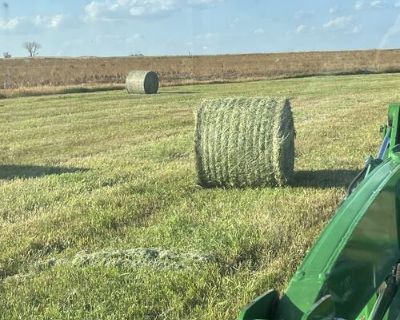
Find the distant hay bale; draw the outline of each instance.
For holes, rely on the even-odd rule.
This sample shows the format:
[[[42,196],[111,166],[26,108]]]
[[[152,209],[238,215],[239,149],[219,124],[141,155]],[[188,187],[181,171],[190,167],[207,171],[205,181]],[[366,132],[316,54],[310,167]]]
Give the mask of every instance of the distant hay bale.
[[[229,98],[203,101],[197,111],[195,139],[196,164],[199,184],[205,187],[230,187],[283,186],[292,179],[294,164],[294,142],[295,132],[290,103],[288,99],[235,97]]]
[[[126,79],[126,88],[129,93],[140,93],[153,94],[157,93],[159,86],[159,79],[157,73],[150,71],[130,71]]]

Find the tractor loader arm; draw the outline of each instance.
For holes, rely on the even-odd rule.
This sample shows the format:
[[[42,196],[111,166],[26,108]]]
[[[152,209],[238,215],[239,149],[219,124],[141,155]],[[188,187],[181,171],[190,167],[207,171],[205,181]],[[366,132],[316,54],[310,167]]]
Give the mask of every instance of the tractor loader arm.
[[[291,280],[284,294],[280,296],[276,291],[271,290],[260,296],[242,310],[239,316],[239,320],[271,320],[358,319],[374,320],[383,319],[393,320],[400,319],[400,294],[396,293],[400,280],[400,128],[399,124],[400,104],[389,105],[388,123],[384,130],[384,139],[377,158],[368,160],[365,168],[349,188],[349,194],[339,207],[331,220]]]

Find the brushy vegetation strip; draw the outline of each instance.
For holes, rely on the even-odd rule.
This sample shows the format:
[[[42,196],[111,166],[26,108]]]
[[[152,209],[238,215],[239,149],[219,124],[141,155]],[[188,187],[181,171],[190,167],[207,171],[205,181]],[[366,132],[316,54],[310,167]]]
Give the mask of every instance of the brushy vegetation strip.
[[[1,89],[7,89],[23,87],[56,86],[87,84],[95,84],[124,83],[129,70],[152,70],[157,72],[162,80],[163,86],[193,83],[227,82],[263,79],[271,79],[328,74],[353,74],[395,72],[399,72],[400,68],[399,60],[400,50],[363,50],[365,51],[311,52],[256,54],[201,56],[144,57],[76,58],[37,58],[0,59],[0,79]]]

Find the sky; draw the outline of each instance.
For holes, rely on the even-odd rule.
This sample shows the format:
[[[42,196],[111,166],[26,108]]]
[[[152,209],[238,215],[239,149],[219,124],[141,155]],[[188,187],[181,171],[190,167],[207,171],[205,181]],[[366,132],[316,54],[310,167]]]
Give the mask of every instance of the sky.
[[[308,1],[288,0],[282,1],[260,0],[49,0],[0,0],[0,53],[9,52],[13,57],[28,56],[22,44],[28,41],[35,41],[41,44],[39,56],[125,56],[135,54],[152,55],[198,55],[306,51],[393,48],[400,48],[400,0],[368,0]]]

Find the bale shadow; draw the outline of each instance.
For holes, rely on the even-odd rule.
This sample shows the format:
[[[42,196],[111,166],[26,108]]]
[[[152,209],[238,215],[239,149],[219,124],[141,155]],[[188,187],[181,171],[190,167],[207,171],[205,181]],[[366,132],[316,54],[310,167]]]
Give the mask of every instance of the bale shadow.
[[[347,187],[355,177],[361,170],[347,169],[334,169],[332,170],[317,170],[313,171],[309,170],[302,170],[294,172],[294,177],[293,182],[290,184],[295,187],[307,187],[324,188],[343,187]]]
[[[49,175],[58,174],[80,172],[84,172],[89,170],[84,168],[64,167],[37,166],[29,165],[0,165],[0,180],[11,180],[17,178],[35,178],[44,176]]]
[[[195,94],[199,92],[191,91],[168,91],[166,92],[161,92],[157,93],[160,95],[177,94],[185,95],[183,94]]]

